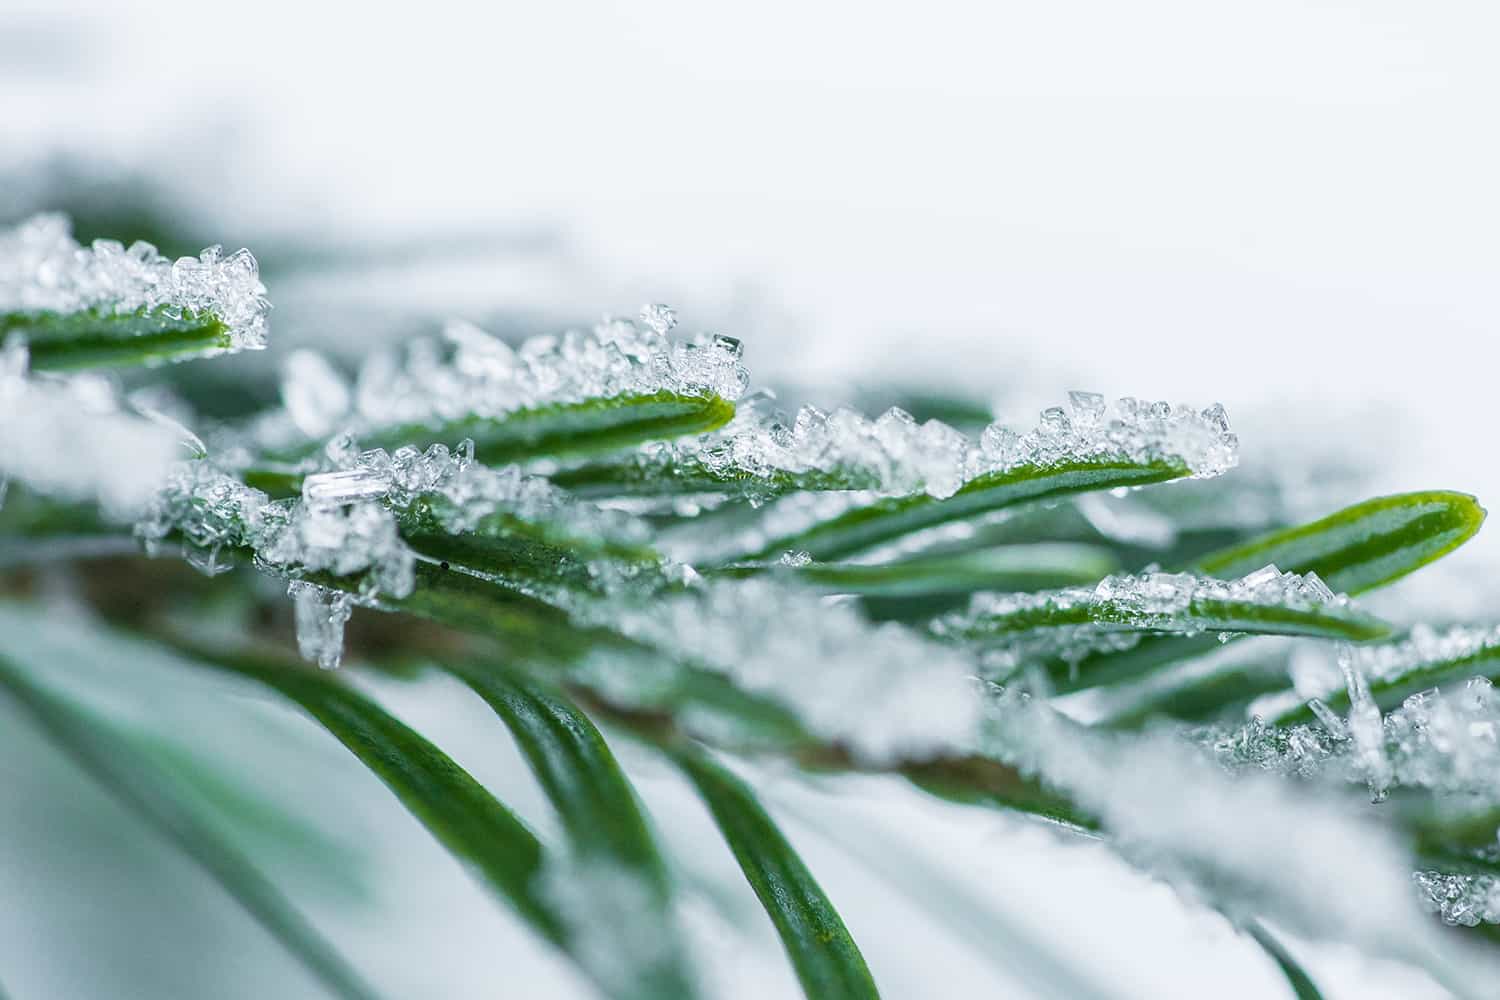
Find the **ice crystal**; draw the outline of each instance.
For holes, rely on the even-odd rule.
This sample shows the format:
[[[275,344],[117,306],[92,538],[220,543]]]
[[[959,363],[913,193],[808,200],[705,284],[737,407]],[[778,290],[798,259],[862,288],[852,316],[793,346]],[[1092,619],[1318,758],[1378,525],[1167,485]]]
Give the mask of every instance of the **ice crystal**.
[[[939,647],[894,624],[871,626],[852,607],[817,602],[810,592],[767,579],[704,582],[682,593],[645,602],[613,599],[582,611],[585,618],[672,653],[677,659],[728,675],[739,687],[789,706],[813,733],[845,746],[866,762],[884,763],[971,745],[980,713],[971,680],[973,666],[958,652]]]
[[[344,627],[352,613],[352,600],[349,594],[328,589],[305,581],[293,580],[288,583],[288,595],[293,599],[296,633],[299,651],[303,658],[315,662],[324,670],[338,667],[342,654]]]
[[[109,382],[94,376],[28,377],[25,345],[13,337],[0,352],[0,484],[13,479],[40,494],[70,501],[98,501],[106,518],[129,522],[146,504],[175,461],[182,457],[182,437],[176,429],[125,411]]]
[[[161,256],[151,244],[138,241],[128,247],[111,240],[96,240],[85,249],[72,238],[69,221],[62,215],[41,214],[0,233],[0,312],[40,313],[73,313],[92,309],[102,313],[164,312],[179,317],[186,313],[211,314],[226,326],[233,351],[265,347],[269,305],[253,254],[243,248],[225,256],[220,247],[208,247],[197,258],[183,257],[173,262]]]
[[[671,338],[659,318],[646,322],[611,318],[586,331],[531,337],[515,348],[468,322],[449,322],[441,342],[419,338],[408,343],[404,357],[384,351],[371,355],[358,372],[350,399],[341,380],[325,364],[316,364],[305,356],[288,374],[282,393],[288,409],[284,423],[266,422],[259,430],[265,444],[279,447],[301,436],[319,437],[338,426],[358,432],[409,425],[436,427],[463,419],[489,419],[548,406],[664,392],[696,398],[714,394],[731,401],[740,398],[749,382],[737,341],[705,334],[689,339]]]
[[[1355,660],[1354,646],[1341,644],[1338,655],[1340,669],[1344,676],[1350,703],[1347,728],[1355,748],[1360,769],[1364,773],[1373,801],[1383,800],[1387,792],[1392,776],[1390,763],[1386,755],[1381,713],[1370,692],[1367,679]]]

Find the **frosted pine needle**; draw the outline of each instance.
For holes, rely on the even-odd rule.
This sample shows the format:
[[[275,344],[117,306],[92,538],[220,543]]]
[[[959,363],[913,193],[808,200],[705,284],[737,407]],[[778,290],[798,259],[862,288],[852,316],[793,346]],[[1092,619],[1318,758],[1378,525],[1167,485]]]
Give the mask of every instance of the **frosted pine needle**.
[[[252,350],[265,348],[269,305],[254,256],[245,248],[226,255],[219,246],[206,249],[197,258],[183,257],[173,262],[161,256],[151,244],[138,241],[128,247],[111,240],[97,240],[83,248],[72,238],[70,224],[64,216],[44,213],[0,233],[0,313],[34,316],[48,314],[61,315],[90,311],[105,315],[157,312],[174,317],[210,314],[226,327],[230,350]]]

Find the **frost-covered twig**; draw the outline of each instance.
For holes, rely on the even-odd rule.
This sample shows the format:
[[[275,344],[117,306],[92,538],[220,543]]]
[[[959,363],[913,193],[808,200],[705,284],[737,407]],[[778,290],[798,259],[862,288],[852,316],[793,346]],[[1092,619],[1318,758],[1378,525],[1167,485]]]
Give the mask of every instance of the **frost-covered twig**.
[[[1049,407],[1035,427],[1022,433],[997,422],[987,427],[977,443],[937,419],[921,423],[895,407],[873,420],[845,407],[829,413],[809,405],[790,418],[769,410],[763,399],[743,410],[726,428],[693,440],[654,443],[619,462],[560,473],[560,481],[603,494],[615,490],[626,493],[720,491],[759,500],[802,489],[862,490],[881,497],[924,494],[943,500],[975,480],[1023,468],[1045,469],[1079,463],[1180,462],[1184,476],[1212,477],[1235,465],[1238,444],[1219,405],[1203,410],[1123,398],[1110,407],[1098,393],[1071,392],[1069,408]]]

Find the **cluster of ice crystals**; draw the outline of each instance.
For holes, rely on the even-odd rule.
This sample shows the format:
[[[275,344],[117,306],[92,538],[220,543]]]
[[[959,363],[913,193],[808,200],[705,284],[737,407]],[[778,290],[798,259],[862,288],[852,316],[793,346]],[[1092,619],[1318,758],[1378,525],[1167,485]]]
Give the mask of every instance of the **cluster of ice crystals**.
[[[212,314],[227,326],[233,351],[265,347],[269,305],[254,256],[245,248],[226,255],[219,246],[206,249],[198,256],[167,260],[150,244],[138,241],[127,248],[112,240],[96,240],[85,249],[72,238],[69,221],[61,215],[43,213],[0,233],[0,312],[67,313],[91,310],[113,313],[163,310],[179,316],[186,312]]]
[[[843,746],[873,765],[971,746],[980,711],[972,684],[972,664],[954,650],[938,647],[894,623],[873,627],[849,606],[819,602],[807,591],[767,579],[702,582],[680,594],[656,598],[648,603],[605,601],[592,611],[598,623],[673,654],[677,659],[725,674],[744,690],[765,696],[792,709],[813,733]]]
[[[1391,787],[1421,788],[1461,799],[1500,803],[1500,699],[1487,677],[1473,677],[1460,689],[1441,691],[1435,689],[1414,694],[1382,718],[1363,693],[1356,692],[1358,708],[1352,708],[1346,720],[1314,699],[1319,725],[1271,726],[1256,718],[1232,733],[1214,729],[1200,731],[1196,738],[1212,748],[1219,761],[1230,770],[1255,769],[1307,777],[1318,775],[1342,781],[1364,781],[1377,799]]]
[[[1346,737],[1340,719],[1338,731],[1322,726],[1299,725],[1282,727],[1269,724],[1254,716],[1247,724],[1230,732],[1213,729],[1200,730],[1195,736],[1210,747],[1220,762],[1230,771],[1259,770],[1307,778],[1320,773],[1330,759],[1342,753]]]
[[[825,474],[834,482],[852,482],[888,495],[924,492],[936,497],[949,497],[962,486],[971,464],[972,447],[965,435],[936,419],[920,423],[905,411],[894,407],[872,421],[852,409],[841,407],[830,413],[809,405],[790,418],[749,413],[718,434],[656,451],[655,456],[666,467],[696,461],[713,474],[746,476],[767,481],[781,475]]]
[[[644,447],[636,459],[645,470],[663,474],[700,468],[720,477],[748,477],[765,482],[768,496],[777,492],[776,480],[788,474],[846,484],[882,495],[926,494],[946,499],[977,476],[1026,467],[1049,467],[1070,462],[1109,459],[1134,462],[1181,461],[1195,477],[1216,476],[1236,464],[1238,443],[1221,405],[1202,410],[1123,398],[1111,409],[1099,393],[1071,392],[1069,408],[1055,407],[1044,410],[1036,427],[1023,433],[997,423],[985,429],[978,443],[938,419],[920,423],[905,411],[895,407],[873,420],[842,406],[830,413],[808,405],[791,417],[747,406],[727,428],[692,441]]]
[[[994,700],[985,748],[1068,795],[1069,799],[1096,817],[1125,854],[1164,879],[1234,915],[1237,902],[1309,935],[1337,937],[1394,955],[1436,963],[1465,981],[1460,993],[1484,980],[1478,971],[1457,961],[1449,943],[1427,922],[1409,891],[1406,851],[1395,838],[1352,803],[1321,788],[1310,788],[1262,775],[1227,775],[1173,736],[1124,737],[1079,727],[1038,701],[1007,692]]]
[[[414,556],[401,539],[394,515],[382,506],[370,502],[324,507],[281,501],[267,505],[259,514],[251,540],[259,564],[290,574],[327,573],[337,576],[361,575],[361,592],[371,597],[379,592],[399,599],[410,595],[414,587]]]
[[[515,347],[467,322],[450,322],[443,331],[443,342],[422,338],[408,342],[404,357],[391,352],[376,352],[362,365],[351,388],[331,366],[310,354],[293,356],[284,373],[283,396],[290,421],[303,436],[320,437],[339,427],[360,430],[410,424],[436,426],[463,418],[496,418],[524,410],[596,399],[667,392],[698,398],[714,394],[731,401],[741,397],[749,381],[738,340],[706,334],[687,339],[672,337],[658,307],[651,308],[641,323],[628,319],[609,319],[587,331],[532,337]]]
[[[1071,392],[1069,408],[1053,407],[1043,411],[1037,427],[1021,434],[994,423],[981,436],[979,472],[1005,470],[1019,466],[1047,467],[1082,460],[1118,458],[1138,463],[1166,460],[1182,461],[1193,477],[1206,478],[1222,474],[1238,462],[1238,438],[1230,431],[1226,413],[1219,403],[1201,410],[1187,406],[1122,397],[1109,407],[1098,393]]]
[[[441,526],[452,533],[470,532],[487,517],[499,513],[579,536],[637,542],[645,541],[645,525],[619,512],[606,511],[573,500],[542,477],[524,475],[516,465],[493,468],[475,464],[473,440],[464,439],[453,450],[438,442],[423,450],[407,445],[390,454],[382,448],[360,451],[351,436],[334,437],[324,452],[323,465],[331,470],[304,476],[302,494],[308,506],[323,507],[377,500],[397,510],[405,510],[420,498],[427,500],[431,512]]]
[[[27,377],[27,348],[13,337],[0,352],[0,498],[3,502],[3,484],[12,479],[41,494],[69,501],[97,501],[106,517],[128,522],[142,509],[183,451],[181,434],[163,423],[124,411],[110,381],[91,375]]]
[[[312,503],[292,500],[272,501],[262,492],[249,487],[205,461],[180,462],[152,498],[143,516],[135,523],[135,535],[153,555],[170,542],[180,540],[190,563],[210,574],[231,568],[236,551],[252,550],[257,565],[293,580],[289,592],[295,601],[300,647],[325,667],[337,666],[342,628],[352,601],[372,602],[382,595],[397,598],[409,597],[415,585],[414,555],[399,535],[394,514],[374,502]],[[357,595],[341,595],[302,579],[315,573],[343,577],[358,576]]]
[[[1446,924],[1472,927],[1482,923],[1500,923],[1500,880],[1491,875],[1453,874],[1432,870],[1414,872],[1413,879],[1421,902],[1428,911],[1437,914]]]
[[[1206,605],[1224,603],[1286,608],[1349,607],[1348,599],[1332,592],[1315,574],[1283,573],[1271,564],[1235,580],[1223,580],[1198,574],[1153,572],[1111,575],[1092,587],[1074,587],[1027,593],[982,593],[974,595],[967,611],[944,616],[932,624],[937,635],[960,637],[986,631],[1008,631],[1049,624],[1044,618],[1054,614],[1070,621],[1082,617],[1097,625],[1196,635],[1213,623],[1212,611]],[[1068,614],[1082,609],[1084,615]]]

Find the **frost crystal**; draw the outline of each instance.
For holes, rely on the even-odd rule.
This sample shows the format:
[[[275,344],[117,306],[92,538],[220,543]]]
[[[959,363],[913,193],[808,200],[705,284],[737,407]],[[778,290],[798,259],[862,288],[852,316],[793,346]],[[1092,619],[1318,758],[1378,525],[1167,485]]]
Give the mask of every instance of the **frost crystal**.
[[[191,563],[210,574],[229,567],[237,553],[251,552],[257,565],[289,578],[297,610],[299,645],[323,666],[337,666],[339,638],[351,603],[376,603],[381,595],[397,598],[409,597],[415,585],[415,557],[399,535],[394,514],[378,504],[369,501],[323,505],[290,500],[274,501],[203,460],[180,463],[153,497],[144,516],[135,524],[135,535],[152,555],[174,542],[181,542]],[[319,574],[353,578],[354,594],[338,594],[301,578]]]
[[[606,398],[667,392],[692,398],[715,394],[730,401],[741,397],[748,381],[737,342],[704,334],[688,340],[669,337],[658,316],[651,323],[620,319],[606,320],[589,331],[532,337],[514,348],[470,323],[453,322],[444,327],[444,344],[426,338],[408,342],[404,358],[389,352],[374,353],[359,370],[350,401],[341,380],[324,364],[315,365],[305,357],[289,374],[284,391],[290,424],[303,436],[318,437],[341,425],[357,432],[408,425],[436,427],[462,419],[494,419],[519,411]],[[286,445],[296,436],[270,422],[260,429],[267,445]]]
[[[817,602],[807,591],[764,579],[708,582],[679,595],[656,598],[648,603],[607,601],[583,612],[584,618],[670,652],[681,660],[728,675],[742,689],[769,697],[794,710],[812,733],[850,748],[861,760],[877,764],[971,746],[980,713],[971,680],[972,665],[955,651],[935,646],[896,624],[870,626],[851,607]]]
[[[306,349],[293,352],[284,362],[281,389],[283,405],[289,417],[300,432],[309,437],[325,437],[336,429],[338,422],[348,411],[352,402],[349,387],[337,371],[320,354]]]
[[[0,233],[0,312],[43,313],[73,313],[88,310],[117,314],[161,311],[179,318],[186,313],[211,314],[226,326],[233,351],[264,348],[269,305],[254,256],[245,248],[225,256],[219,246],[205,249],[198,258],[184,257],[172,262],[158,254],[152,245],[138,240],[128,248],[112,240],[96,240],[85,249],[72,238],[69,221],[61,215],[43,213]]]
[[[25,347],[13,338],[0,353],[0,484],[12,478],[40,494],[70,501],[97,500],[107,518],[127,522],[137,515],[183,452],[180,434],[162,423],[123,411],[110,383],[92,375],[27,378]]]
[[[1434,665],[1479,658],[1500,657],[1500,626],[1485,628],[1456,626],[1440,632],[1426,625],[1413,626],[1407,638],[1402,641],[1354,647],[1348,651],[1352,664],[1364,676],[1371,680],[1389,684],[1420,673]]]

